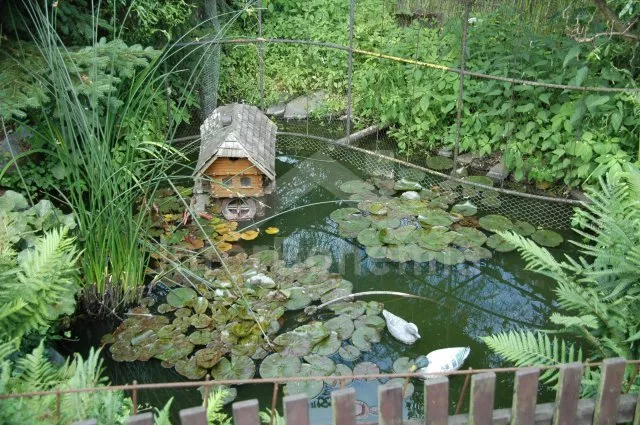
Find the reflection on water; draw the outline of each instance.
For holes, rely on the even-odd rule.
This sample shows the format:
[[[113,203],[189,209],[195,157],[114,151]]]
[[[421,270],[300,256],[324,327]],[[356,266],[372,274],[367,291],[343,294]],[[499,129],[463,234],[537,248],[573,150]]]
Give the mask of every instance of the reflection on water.
[[[268,200],[271,219],[259,224],[261,228],[272,226],[280,228],[280,234],[273,236],[263,235],[252,242],[243,242],[242,248],[250,253],[262,249],[277,249],[290,265],[321,252],[333,257],[332,271],[339,273],[354,284],[354,292],[377,290],[401,291],[428,298],[433,301],[386,296],[377,298],[389,310],[416,324],[422,337],[415,345],[405,346],[384,332],[380,343],[374,345],[372,351],[363,355],[358,361],[371,361],[379,365],[381,372],[391,372],[393,361],[399,357],[406,356],[413,358],[439,348],[458,346],[471,346],[471,353],[465,365],[474,369],[501,366],[500,360],[480,341],[480,337],[515,327],[544,327],[552,304],[551,281],[526,271],[517,253],[499,254],[492,259],[476,264],[465,263],[455,266],[445,266],[434,262],[423,264],[408,263],[400,264],[372,260],[352,241],[338,237],[337,225],[327,217],[339,205],[332,201],[348,199],[338,188],[341,183],[362,176],[363,171],[346,168],[325,155],[301,156],[278,156],[277,171],[277,190]],[[129,363],[115,363],[106,357],[107,374],[114,383],[177,381],[185,380],[173,369],[163,369],[157,361]],[[142,392],[140,400],[159,405],[173,395],[175,409],[199,405],[201,398],[196,389]],[[372,419],[376,412],[376,381],[351,383],[356,388],[362,417]],[[102,334],[113,330],[116,324],[102,322],[83,327],[76,333],[85,344],[96,344]],[[259,397],[262,407],[270,406],[272,386],[265,385],[239,388],[239,399]],[[329,387],[325,386],[323,394],[312,402],[312,416],[315,422],[329,422]],[[499,376],[496,397],[496,406],[508,406],[513,382],[510,376]],[[422,416],[422,383],[415,382],[415,393],[406,403],[408,417]],[[464,378],[455,376],[451,380],[451,401],[457,400]],[[356,363],[345,362],[335,355],[335,360],[353,367]],[[284,326],[295,326],[296,322],[291,317]],[[319,312],[320,317],[328,317],[328,312]],[[345,201],[342,206],[352,205]]]

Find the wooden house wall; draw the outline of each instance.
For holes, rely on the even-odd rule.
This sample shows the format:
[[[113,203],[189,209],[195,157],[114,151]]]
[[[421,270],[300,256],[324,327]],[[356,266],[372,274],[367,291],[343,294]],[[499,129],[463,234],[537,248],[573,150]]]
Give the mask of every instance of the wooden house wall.
[[[211,183],[211,193],[215,197],[263,196],[264,194],[263,180],[264,176],[261,171],[254,166],[247,158],[240,158],[233,160],[230,158],[218,158],[215,162],[208,167],[204,174],[213,180]],[[249,178],[251,182],[250,187],[243,187],[240,180],[244,177]],[[221,184],[226,179],[230,179],[229,184]]]

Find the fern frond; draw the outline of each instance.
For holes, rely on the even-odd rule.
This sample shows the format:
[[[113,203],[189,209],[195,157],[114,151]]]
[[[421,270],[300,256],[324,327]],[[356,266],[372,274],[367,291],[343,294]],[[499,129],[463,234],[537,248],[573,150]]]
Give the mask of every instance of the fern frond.
[[[155,409],[154,418],[154,422],[153,420],[154,425],[171,425],[170,415],[170,411],[171,405],[173,401],[173,396],[167,402],[162,409]]]
[[[207,407],[207,421],[208,425],[231,425],[231,418],[226,414],[222,412],[224,405],[224,400],[229,398],[229,390],[223,387],[219,387],[210,392]]]
[[[557,313],[553,313],[550,317],[550,321],[555,324],[560,325],[566,327],[584,327],[592,329],[597,329],[599,326],[598,318],[593,315],[572,316],[568,316]]]
[[[31,353],[26,355],[17,362],[17,368],[20,372],[20,381],[25,387],[34,390],[50,390],[60,383],[60,374],[58,369],[50,362],[45,353],[44,341],[41,342]]]
[[[535,333],[528,331],[509,331],[482,338],[491,350],[518,366],[550,366],[573,362],[582,362],[583,358],[581,349],[576,350],[575,346],[555,337],[551,339],[546,333],[540,332]],[[541,379],[546,383],[554,383],[558,378],[558,369],[550,369],[542,374]]]

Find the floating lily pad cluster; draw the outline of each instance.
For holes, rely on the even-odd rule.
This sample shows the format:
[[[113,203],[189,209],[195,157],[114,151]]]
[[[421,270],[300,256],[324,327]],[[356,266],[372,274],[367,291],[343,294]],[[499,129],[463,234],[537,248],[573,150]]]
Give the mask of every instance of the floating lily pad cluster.
[[[260,366],[259,373],[262,378],[325,376],[345,376],[380,373],[377,365],[369,362],[355,363],[353,371],[345,362],[352,363],[357,361],[364,352],[371,351],[372,345],[380,341],[381,333],[386,324],[380,314],[383,308],[382,303],[357,301],[331,305],[330,308],[335,315],[323,322],[317,321],[299,327],[277,336],[273,341],[276,351],[264,359]],[[287,384],[284,391],[288,394],[305,393],[312,398],[323,392],[324,384],[331,386],[337,385],[337,378],[325,382],[319,381],[296,382]],[[347,377],[345,383],[350,382]]]
[[[154,358],[160,360],[163,367],[175,367],[176,371],[190,379],[202,379],[208,372],[216,379],[246,379],[255,376],[256,362],[275,350],[280,355],[306,359],[310,355],[321,357],[336,354],[348,339],[358,352],[370,349],[370,343],[378,341],[385,321],[379,316],[383,305],[373,302],[340,302],[330,305],[336,316],[325,323],[314,322],[279,335],[285,311],[301,309],[316,301],[326,302],[351,293],[354,286],[337,274],[329,272],[331,258],[321,255],[313,256],[301,263],[288,267],[278,256],[277,252],[266,250],[250,256],[239,254],[228,259],[224,268],[205,271],[207,284],[201,283],[191,287],[177,287],[170,289],[162,303],[157,303],[151,298],[145,299],[142,306],[130,310],[127,317],[113,333],[104,336],[103,343],[110,344],[109,350],[115,361],[144,361]],[[356,356],[355,350],[351,349],[351,357]]]
[[[330,218],[338,224],[338,230],[341,236],[355,239],[364,247],[369,257],[397,262],[417,261],[424,262],[434,260],[447,265],[459,264],[465,261],[476,262],[493,256],[488,247],[500,252],[510,251],[516,248],[497,234],[488,236],[480,228],[490,233],[508,230],[513,230],[525,236],[530,236],[538,243],[545,246],[558,246],[562,241],[562,236],[550,230],[536,230],[531,224],[521,221],[513,222],[505,216],[491,214],[478,218],[478,207],[468,200],[459,203],[459,197],[474,196],[478,193],[469,193],[465,196],[464,191],[478,191],[473,187],[462,186],[455,182],[443,182],[438,187],[425,188],[417,181],[402,176],[398,181],[378,179],[368,181],[349,181],[340,186],[341,190],[351,194],[351,199],[360,201],[357,206],[337,209],[330,214]],[[483,176],[470,176],[469,181],[489,185],[491,180],[485,181]],[[481,199],[491,199],[494,195],[498,201],[496,192],[485,191]]]

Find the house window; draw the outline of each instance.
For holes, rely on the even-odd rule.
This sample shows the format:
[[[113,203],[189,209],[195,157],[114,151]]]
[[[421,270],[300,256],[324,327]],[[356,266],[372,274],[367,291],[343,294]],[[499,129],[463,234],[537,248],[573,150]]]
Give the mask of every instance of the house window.
[[[232,180],[234,179],[230,178],[232,177],[222,178],[222,186],[225,188],[231,188],[232,186]]]
[[[252,187],[252,181],[250,177],[241,177],[240,182],[241,186],[247,188]]]

